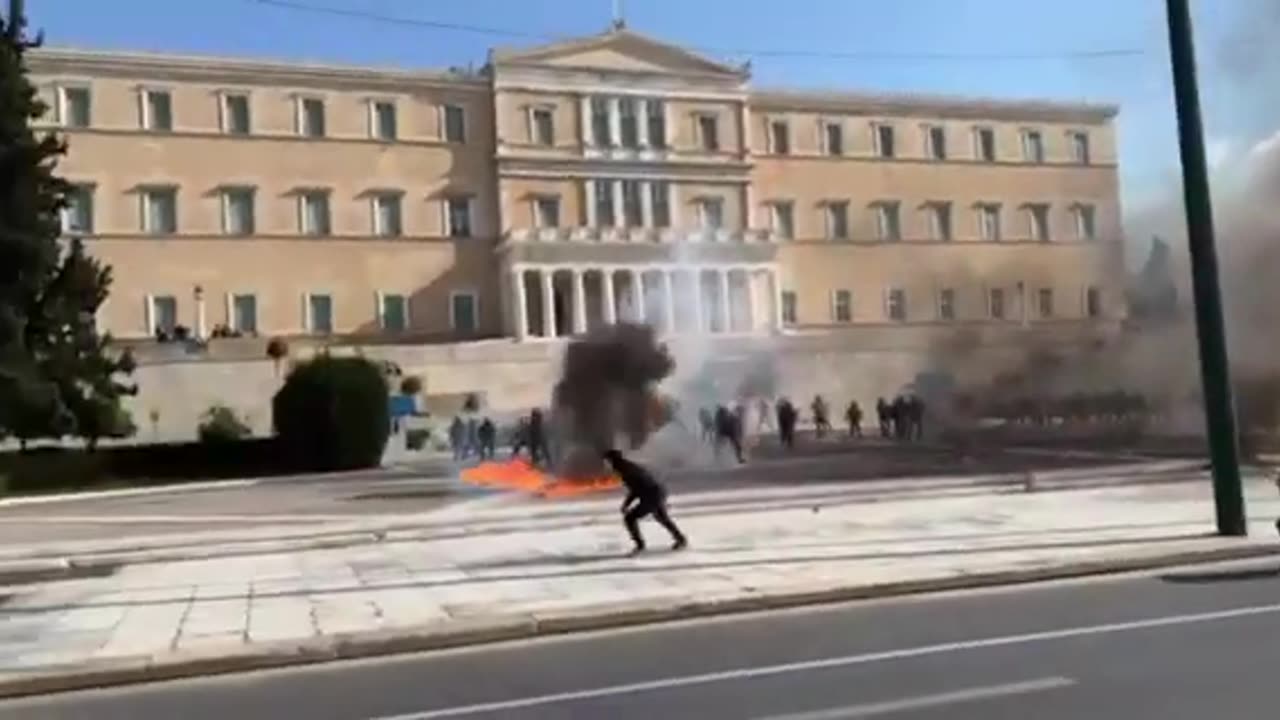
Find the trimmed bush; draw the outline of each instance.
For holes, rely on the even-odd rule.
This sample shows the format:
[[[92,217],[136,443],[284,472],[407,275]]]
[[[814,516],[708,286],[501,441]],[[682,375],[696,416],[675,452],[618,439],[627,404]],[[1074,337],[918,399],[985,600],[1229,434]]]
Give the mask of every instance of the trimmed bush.
[[[223,405],[213,405],[205,412],[197,429],[199,440],[206,443],[224,443],[237,441],[252,435],[252,429],[240,419],[232,409]]]
[[[321,355],[294,367],[273,399],[273,423],[282,448],[298,466],[319,471],[362,469],[379,465],[390,434],[389,391],[387,380],[380,366],[361,357],[330,357]]]

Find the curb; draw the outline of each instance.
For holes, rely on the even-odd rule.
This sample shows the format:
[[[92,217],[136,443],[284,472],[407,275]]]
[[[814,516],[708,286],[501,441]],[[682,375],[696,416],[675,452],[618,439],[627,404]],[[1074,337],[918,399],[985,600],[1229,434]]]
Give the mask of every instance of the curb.
[[[349,634],[311,640],[267,643],[229,654],[185,653],[127,657],[93,662],[74,670],[30,673],[0,680],[0,698],[8,698],[262,670],[429,651],[709,617],[853,601],[1002,586],[1157,569],[1165,567],[1280,556],[1280,546],[1255,544],[1244,546],[1182,551],[1145,557],[1085,561],[1028,570],[1005,570],[869,585],[739,596],[725,599],[637,602],[592,606],[566,611],[462,619],[417,627]]]

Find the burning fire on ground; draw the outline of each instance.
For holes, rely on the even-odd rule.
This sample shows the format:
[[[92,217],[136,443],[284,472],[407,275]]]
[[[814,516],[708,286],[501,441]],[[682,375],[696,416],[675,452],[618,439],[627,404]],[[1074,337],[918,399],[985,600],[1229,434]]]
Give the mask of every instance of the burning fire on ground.
[[[583,479],[567,479],[543,472],[525,460],[520,458],[507,461],[490,461],[463,470],[461,476],[464,481],[479,486],[523,492],[550,499],[573,497],[612,490],[621,486],[620,480],[614,475],[609,474]]]

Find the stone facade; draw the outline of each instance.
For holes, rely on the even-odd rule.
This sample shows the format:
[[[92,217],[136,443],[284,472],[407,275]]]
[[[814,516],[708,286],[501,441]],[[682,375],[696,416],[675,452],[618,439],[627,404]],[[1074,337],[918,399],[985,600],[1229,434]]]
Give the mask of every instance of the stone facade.
[[[769,347],[797,359],[818,335],[831,357],[858,366],[906,353],[901,368],[930,366],[929,353],[960,332],[1003,338],[1006,346],[1030,334],[1067,338],[1107,334],[1123,317],[1123,260],[1112,107],[1063,103],[782,91],[754,88],[744,67],[729,66],[617,27],[600,35],[532,49],[495,49],[483,71],[421,72],[54,49],[33,51],[30,66],[51,109],[45,122],[67,135],[71,152],[60,169],[78,187],[66,217],[68,229],[115,269],[115,286],[98,322],[118,339],[137,344],[144,362],[138,424],[158,410],[167,435],[181,433],[210,401],[234,398],[265,428],[263,402],[276,377],[256,338],[288,337],[294,346],[359,345],[423,371],[441,393],[503,386],[486,394],[519,405],[544,400],[557,349],[542,342],[629,317],[653,322],[672,339],[707,336]],[[201,341],[219,335],[194,357],[153,343],[180,325]]]

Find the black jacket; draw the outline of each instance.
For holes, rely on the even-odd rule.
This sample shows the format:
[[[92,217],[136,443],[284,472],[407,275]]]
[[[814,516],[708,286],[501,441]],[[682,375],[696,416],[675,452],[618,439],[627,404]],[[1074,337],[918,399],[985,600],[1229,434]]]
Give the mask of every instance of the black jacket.
[[[647,469],[640,465],[624,458],[617,458],[612,461],[613,468],[628,491],[628,496],[643,499],[661,498],[665,496],[665,489]]]

